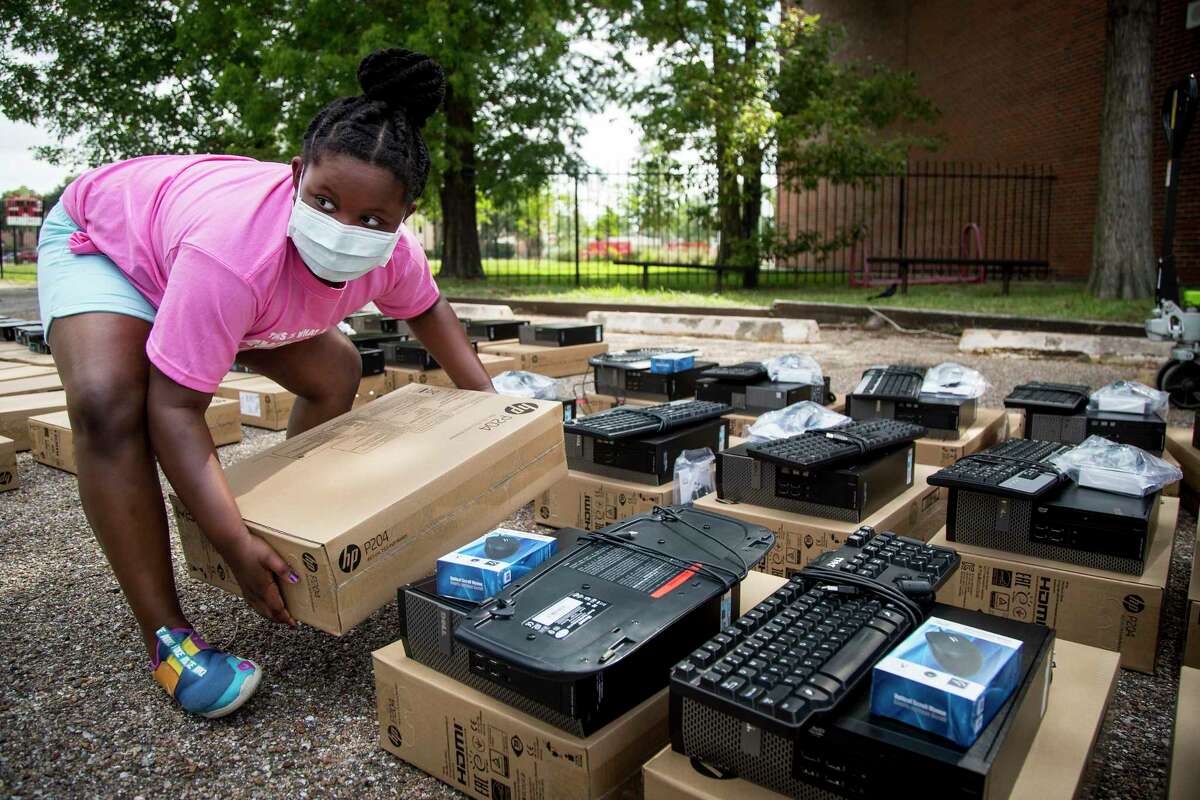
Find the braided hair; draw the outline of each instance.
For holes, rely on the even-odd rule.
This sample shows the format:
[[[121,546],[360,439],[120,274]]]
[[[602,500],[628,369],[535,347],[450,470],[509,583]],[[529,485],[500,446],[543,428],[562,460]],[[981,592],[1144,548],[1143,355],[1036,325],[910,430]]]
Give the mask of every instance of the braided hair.
[[[303,160],[306,164],[318,161],[325,153],[344,154],[372,164],[387,167],[408,190],[407,202],[415,201],[422,194],[430,169],[430,156],[420,130],[441,104],[446,89],[443,68],[429,56],[402,48],[390,48],[373,52],[363,59],[357,70],[357,79],[363,91],[362,95],[338,98],[324,107],[310,122],[303,139]]]

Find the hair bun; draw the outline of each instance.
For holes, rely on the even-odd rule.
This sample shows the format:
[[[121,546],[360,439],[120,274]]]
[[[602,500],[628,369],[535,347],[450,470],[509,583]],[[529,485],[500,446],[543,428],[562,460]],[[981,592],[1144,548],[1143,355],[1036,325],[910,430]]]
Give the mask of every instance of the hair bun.
[[[403,48],[389,48],[369,53],[358,66],[357,78],[364,94],[371,100],[381,102],[389,106],[403,109],[413,125],[420,128],[434,114],[442,101],[445,89],[445,76],[442,67],[428,55]]]

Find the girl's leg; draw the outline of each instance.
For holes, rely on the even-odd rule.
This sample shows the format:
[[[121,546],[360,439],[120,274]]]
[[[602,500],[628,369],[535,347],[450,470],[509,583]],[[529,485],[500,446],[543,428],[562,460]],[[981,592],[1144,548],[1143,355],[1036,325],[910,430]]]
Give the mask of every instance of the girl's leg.
[[[315,337],[279,348],[246,351],[239,354],[238,361],[283,386],[297,396],[289,421],[287,432],[289,438],[350,410],[361,380],[361,357],[349,339],[336,330],[331,329]]]
[[[50,344],[65,388],[77,462],[79,490],[84,511],[133,612],[151,658],[157,653],[155,631],[161,627],[176,628],[188,626],[176,593],[163,495],[147,432],[146,399],[149,364],[144,350],[151,323],[134,317],[98,311],[55,319],[50,330]]]

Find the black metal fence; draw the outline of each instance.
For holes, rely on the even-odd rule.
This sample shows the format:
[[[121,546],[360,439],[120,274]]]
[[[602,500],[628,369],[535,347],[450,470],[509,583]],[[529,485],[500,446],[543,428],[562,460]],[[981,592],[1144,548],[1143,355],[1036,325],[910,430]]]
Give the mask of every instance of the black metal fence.
[[[809,191],[781,183],[775,174],[765,174],[758,235],[763,244],[759,278],[760,286],[799,286],[816,283],[866,285],[964,282],[1046,276],[1052,268],[1049,257],[1053,175],[1048,167],[986,168],[972,163],[912,164],[902,173],[840,184],[822,181]],[[638,285],[650,288],[716,288],[741,280],[735,265],[718,263],[719,231],[715,214],[716,182],[708,171],[699,168],[670,172],[558,174],[546,176],[537,190],[509,202],[481,201],[479,225],[484,267],[489,282],[549,285]],[[436,268],[440,254],[440,232],[436,223],[427,223],[422,233]],[[810,246],[798,253],[796,243],[802,240]]]

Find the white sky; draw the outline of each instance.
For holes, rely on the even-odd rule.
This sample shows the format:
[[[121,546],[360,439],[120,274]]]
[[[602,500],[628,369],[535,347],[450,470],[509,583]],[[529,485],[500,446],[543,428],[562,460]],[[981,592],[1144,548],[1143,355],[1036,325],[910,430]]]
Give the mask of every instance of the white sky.
[[[47,144],[47,134],[32,125],[0,117],[0,191],[24,185],[43,193],[50,191],[71,173],[69,169],[37,160],[32,151],[33,147]],[[583,119],[588,131],[581,143],[581,153],[589,164],[603,171],[625,171],[637,159],[639,138],[637,128],[629,114],[620,108],[600,114],[588,114]]]

